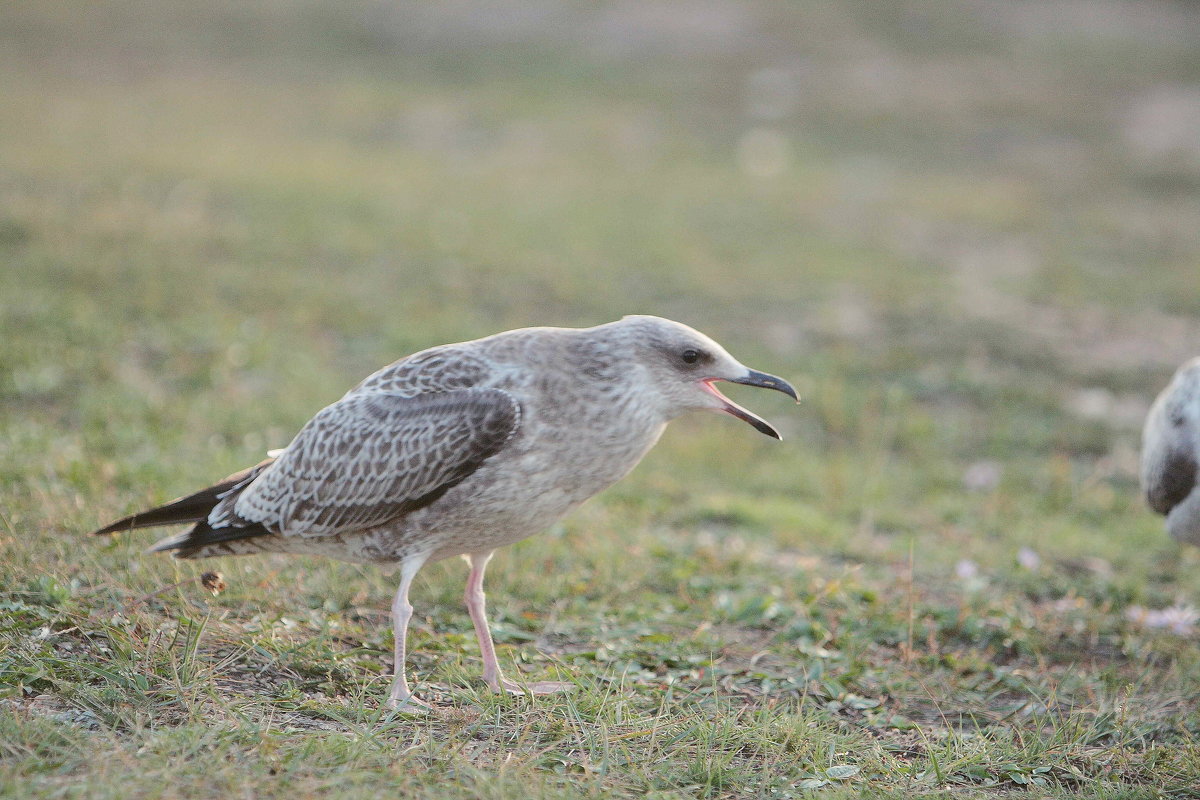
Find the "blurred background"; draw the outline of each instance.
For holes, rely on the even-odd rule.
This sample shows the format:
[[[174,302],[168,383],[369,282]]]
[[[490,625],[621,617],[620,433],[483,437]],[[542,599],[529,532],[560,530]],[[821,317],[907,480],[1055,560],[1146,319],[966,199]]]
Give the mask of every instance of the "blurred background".
[[[852,630],[881,645],[980,648],[984,659],[1137,660],[1144,609],[1183,608],[1180,635],[1194,636],[1199,556],[1170,542],[1136,490],[1138,436],[1146,408],[1178,363],[1200,353],[1200,4],[1179,1],[1053,0],[726,2],[193,2],[126,0],[120,2],[4,3],[0,33],[0,467],[9,580],[44,574],[64,585],[149,592],[184,567],[138,555],[146,536],[102,546],[80,534],[127,511],[175,496],[254,461],[371,370],[419,348],[527,325],[594,325],[634,312],[669,316],[706,331],[744,362],[794,380],[805,400],[799,407],[747,390],[736,395],[784,431],[782,445],[717,417],[680,420],[635,474],[553,530],[492,562],[499,633],[547,628],[536,612],[571,596],[593,605],[555,605],[560,633],[583,640],[670,597],[731,626],[793,625],[829,656]],[[391,579],[313,561],[301,580],[289,560],[226,561],[232,614],[265,584],[304,593],[316,610],[386,603]],[[423,601],[439,627],[467,631],[458,565],[426,570]],[[614,608],[618,591],[645,602]],[[531,582],[529,561],[553,566]]]
[[[310,413],[377,366],[421,347],[531,324],[591,325],[636,312],[676,317],[714,335],[744,360],[800,381],[805,406],[769,409],[792,441],[773,450],[707,418],[684,426],[771,463],[770,494],[884,531],[955,527],[936,504],[998,505],[988,524],[1011,534],[1010,519],[1094,502],[1097,514],[1128,511],[1133,529],[1079,537],[1073,550],[1108,550],[1132,534],[1161,545],[1133,490],[1136,435],[1149,401],[1175,365],[1200,347],[1200,7],[1183,2],[753,3],[644,3],[130,2],[7,4],[1,29],[1,343],[8,491],[29,491],[30,466],[104,457],[109,472],[92,476],[108,517],[149,472],[195,447],[194,479],[282,445]],[[684,451],[660,459],[727,481],[731,475]],[[962,475],[981,495],[962,499]],[[904,519],[882,518],[896,501]]]

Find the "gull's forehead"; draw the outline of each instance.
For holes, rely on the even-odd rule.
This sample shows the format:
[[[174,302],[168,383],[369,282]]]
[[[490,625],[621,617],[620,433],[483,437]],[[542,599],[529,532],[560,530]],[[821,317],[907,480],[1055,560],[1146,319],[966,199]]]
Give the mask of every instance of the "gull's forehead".
[[[664,346],[673,350],[687,347],[691,347],[705,352],[710,356],[718,358],[731,358],[724,348],[717,342],[701,332],[684,325],[676,324],[664,332]]]
[[[663,318],[651,316],[627,316],[621,321],[639,332],[648,339],[660,343],[693,342],[720,349],[719,345],[708,336],[684,324]]]
[[[720,344],[701,332],[684,324],[653,316],[626,316],[610,330],[618,337],[611,344],[655,370],[667,369],[673,371],[678,367],[677,356],[685,350],[694,349],[704,353],[716,363],[732,369],[738,362]]]

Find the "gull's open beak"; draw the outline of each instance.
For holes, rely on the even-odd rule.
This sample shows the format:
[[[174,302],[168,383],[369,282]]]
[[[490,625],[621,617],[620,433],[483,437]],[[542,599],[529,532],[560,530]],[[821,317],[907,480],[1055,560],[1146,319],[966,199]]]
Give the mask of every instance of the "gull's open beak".
[[[799,398],[795,389],[786,381],[776,376],[750,369],[746,378],[736,379],[731,379],[731,382],[775,390],[785,393],[798,402]]]
[[[711,379],[703,381],[706,389],[723,403],[722,411],[743,420],[765,435],[781,440],[783,438],[776,429],[765,420],[730,400],[720,393],[713,384],[717,379]],[[749,369],[745,378],[726,379],[734,383],[771,389],[783,392],[799,402],[799,398],[794,388],[786,381],[773,375]]]

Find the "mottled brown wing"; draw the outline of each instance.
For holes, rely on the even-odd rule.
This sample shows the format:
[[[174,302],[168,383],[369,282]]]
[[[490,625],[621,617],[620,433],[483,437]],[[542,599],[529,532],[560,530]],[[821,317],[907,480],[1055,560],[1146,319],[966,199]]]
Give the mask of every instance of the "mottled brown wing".
[[[491,371],[491,367],[472,353],[472,343],[437,346],[405,357],[373,373],[348,392],[347,396],[372,392],[383,392],[408,396],[454,391],[477,386],[487,378]]]
[[[1189,496],[1197,484],[1197,463],[1194,458],[1182,454],[1162,473],[1160,482],[1149,488],[1147,492],[1147,500],[1152,509],[1162,515],[1166,515]]]
[[[1165,439],[1151,454],[1156,461],[1143,467],[1143,487],[1147,501],[1153,510],[1162,515],[1167,515],[1175,506],[1184,501],[1197,486],[1198,468],[1195,449],[1188,437],[1183,436],[1179,430],[1169,432],[1179,435],[1180,439]]]
[[[1170,383],[1156,399],[1148,415],[1143,432],[1141,467],[1142,488],[1149,505],[1159,514],[1166,515],[1176,506],[1185,500],[1196,487],[1200,473],[1197,421],[1200,402],[1200,358],[1181,367]]]
[[[287,536],[318,537],[379,526],[429,504],[474,472],[484,461],[499,452],[520,429],[521,407],[513,396],[499,389],[471,389],[407,396],[391,393],[367,393],[348,396],[319,412],[269,467],[239,494],[226,497],[207,520],[213,528],[259,524],[271,532]]]

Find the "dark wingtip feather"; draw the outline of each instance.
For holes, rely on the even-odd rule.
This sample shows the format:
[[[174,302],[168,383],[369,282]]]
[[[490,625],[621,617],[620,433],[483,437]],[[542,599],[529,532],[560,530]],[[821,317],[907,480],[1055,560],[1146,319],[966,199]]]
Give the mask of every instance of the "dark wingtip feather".
[[[90,532],[90,535],[103,535],[116,533],[131,530],[137,527],[136,522],[137,515],[131,515],[101,528]]]
[[[139,528],[196,522],[206,517],[216,502],[215,495],[220,486],[208,488],[196,494],[173,501],[165,505],[125,517],[92,532],[92,536],[124,532]]]
[[[275,459],[269,458],[254,467],[238,472],[215,484],[190,495],[176,499],[164,505],[128,516],[94,531],[91,535],[102,535],[129,531],[137,528],[154,527],[177,524],[196,523],[206,518],[220,499],[229,492],[241,488],[254,478]]]

